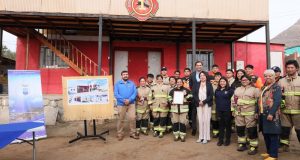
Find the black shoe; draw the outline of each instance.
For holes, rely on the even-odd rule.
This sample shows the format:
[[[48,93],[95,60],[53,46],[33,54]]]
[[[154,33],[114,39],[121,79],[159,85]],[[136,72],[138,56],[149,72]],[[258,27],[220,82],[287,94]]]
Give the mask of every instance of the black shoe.
[[[218,134],[214,134],[213,137],[214,138],[218,138]]]
[[[250,147],[249,152],[248,150],[248,155],[253,155],[257,154],[258,150],[257,152],[257,148],[253,147]]]
[[[195,136],[196,134],[196,129],[193,129],[192,132],[192,136]]]
[[[230,145],[230,141],[228,141],[226,140],[224,144],[224,146],[229,146]]]
[[[239,144],[237,151],[241,151],[240,152],[247,150],[247,146],[244,144]]]
[[[221,141],[219,140],[217,144],[217,146],[222,146],[223,145],[223,141]]]
[[[153,133],[153,137],[157,137],[158,135],[158,131],[154,131]]]

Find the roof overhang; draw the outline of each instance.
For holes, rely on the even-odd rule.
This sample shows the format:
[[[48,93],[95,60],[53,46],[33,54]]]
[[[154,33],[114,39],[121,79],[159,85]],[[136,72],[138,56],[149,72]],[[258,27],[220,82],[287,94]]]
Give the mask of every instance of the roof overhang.
[[[212,19],[180,18],[163,18],[155,17],[143,22],[138,21],[129,16],[103,16],[103,35],[111,37],[114,39],[127,40],[137,40],[182,41],[191,41],[192,33],[192,21],[196,20],[196,27],[197,41],[215,41],[230,42],[235,41],[260,28],[264,26],[269,21],[255,21],[233,20]],[[34,13],[36,14],[23,13],[23,14],[11,12],[0,12],[0,27],[3,27],[7,31],[18,36],[26,36],[26,28],[54,29],[62,31],[64,34],[87,35],[98,35],[99,24],[98,26],[99,17],[95,16],[81,16],[70,14],[42,14]]]

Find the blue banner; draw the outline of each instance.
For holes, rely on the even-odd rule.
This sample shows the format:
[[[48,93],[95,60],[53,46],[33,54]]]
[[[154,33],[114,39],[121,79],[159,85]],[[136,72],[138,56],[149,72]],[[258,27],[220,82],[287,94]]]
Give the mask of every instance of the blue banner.
[[[40,122],[44,123],[45,118],[44,117],[43,99],[42,94],[41,79],[39,70],[8,70],[8,84],[9,106],[9,119],[10,123],[19,122],[26,122],[31,121],[36,122]],[[46,133],[45,126],[40,126],[42,127],[35,128],[26,132],[19,137],[20,139],[24,139],[28,140],[32,139],[32,131],[35,131],[36,135],[36,138],[42,138],[46,137]]]

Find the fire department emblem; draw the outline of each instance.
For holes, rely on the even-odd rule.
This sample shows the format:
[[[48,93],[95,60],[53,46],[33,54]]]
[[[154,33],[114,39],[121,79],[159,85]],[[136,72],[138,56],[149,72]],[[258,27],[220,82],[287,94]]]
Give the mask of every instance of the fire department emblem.
[[[134,17],[140,21],[145,21],[150,18],[154,16],[155,16],[156,13],[159,7],[158,8],[158,4],[157,0],[126,0],[126,7],[130,15]]]

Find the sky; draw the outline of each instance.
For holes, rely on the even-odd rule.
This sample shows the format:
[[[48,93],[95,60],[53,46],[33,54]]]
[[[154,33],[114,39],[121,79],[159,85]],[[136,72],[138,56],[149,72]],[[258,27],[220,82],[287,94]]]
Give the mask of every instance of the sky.
[[[269,10],[270,32],[270,37],[271,39],[297,22],[298,19],[300,19],[300,0],[269,0]],[[256,31],[241,39],[241,40],[245,41],[258,42],[265,42],[265,29],[264,27]],[[15,51],[16,51],[16,37],[6,32],[4,32],[3,37],[3,45],[6,45],[10,50]]]

